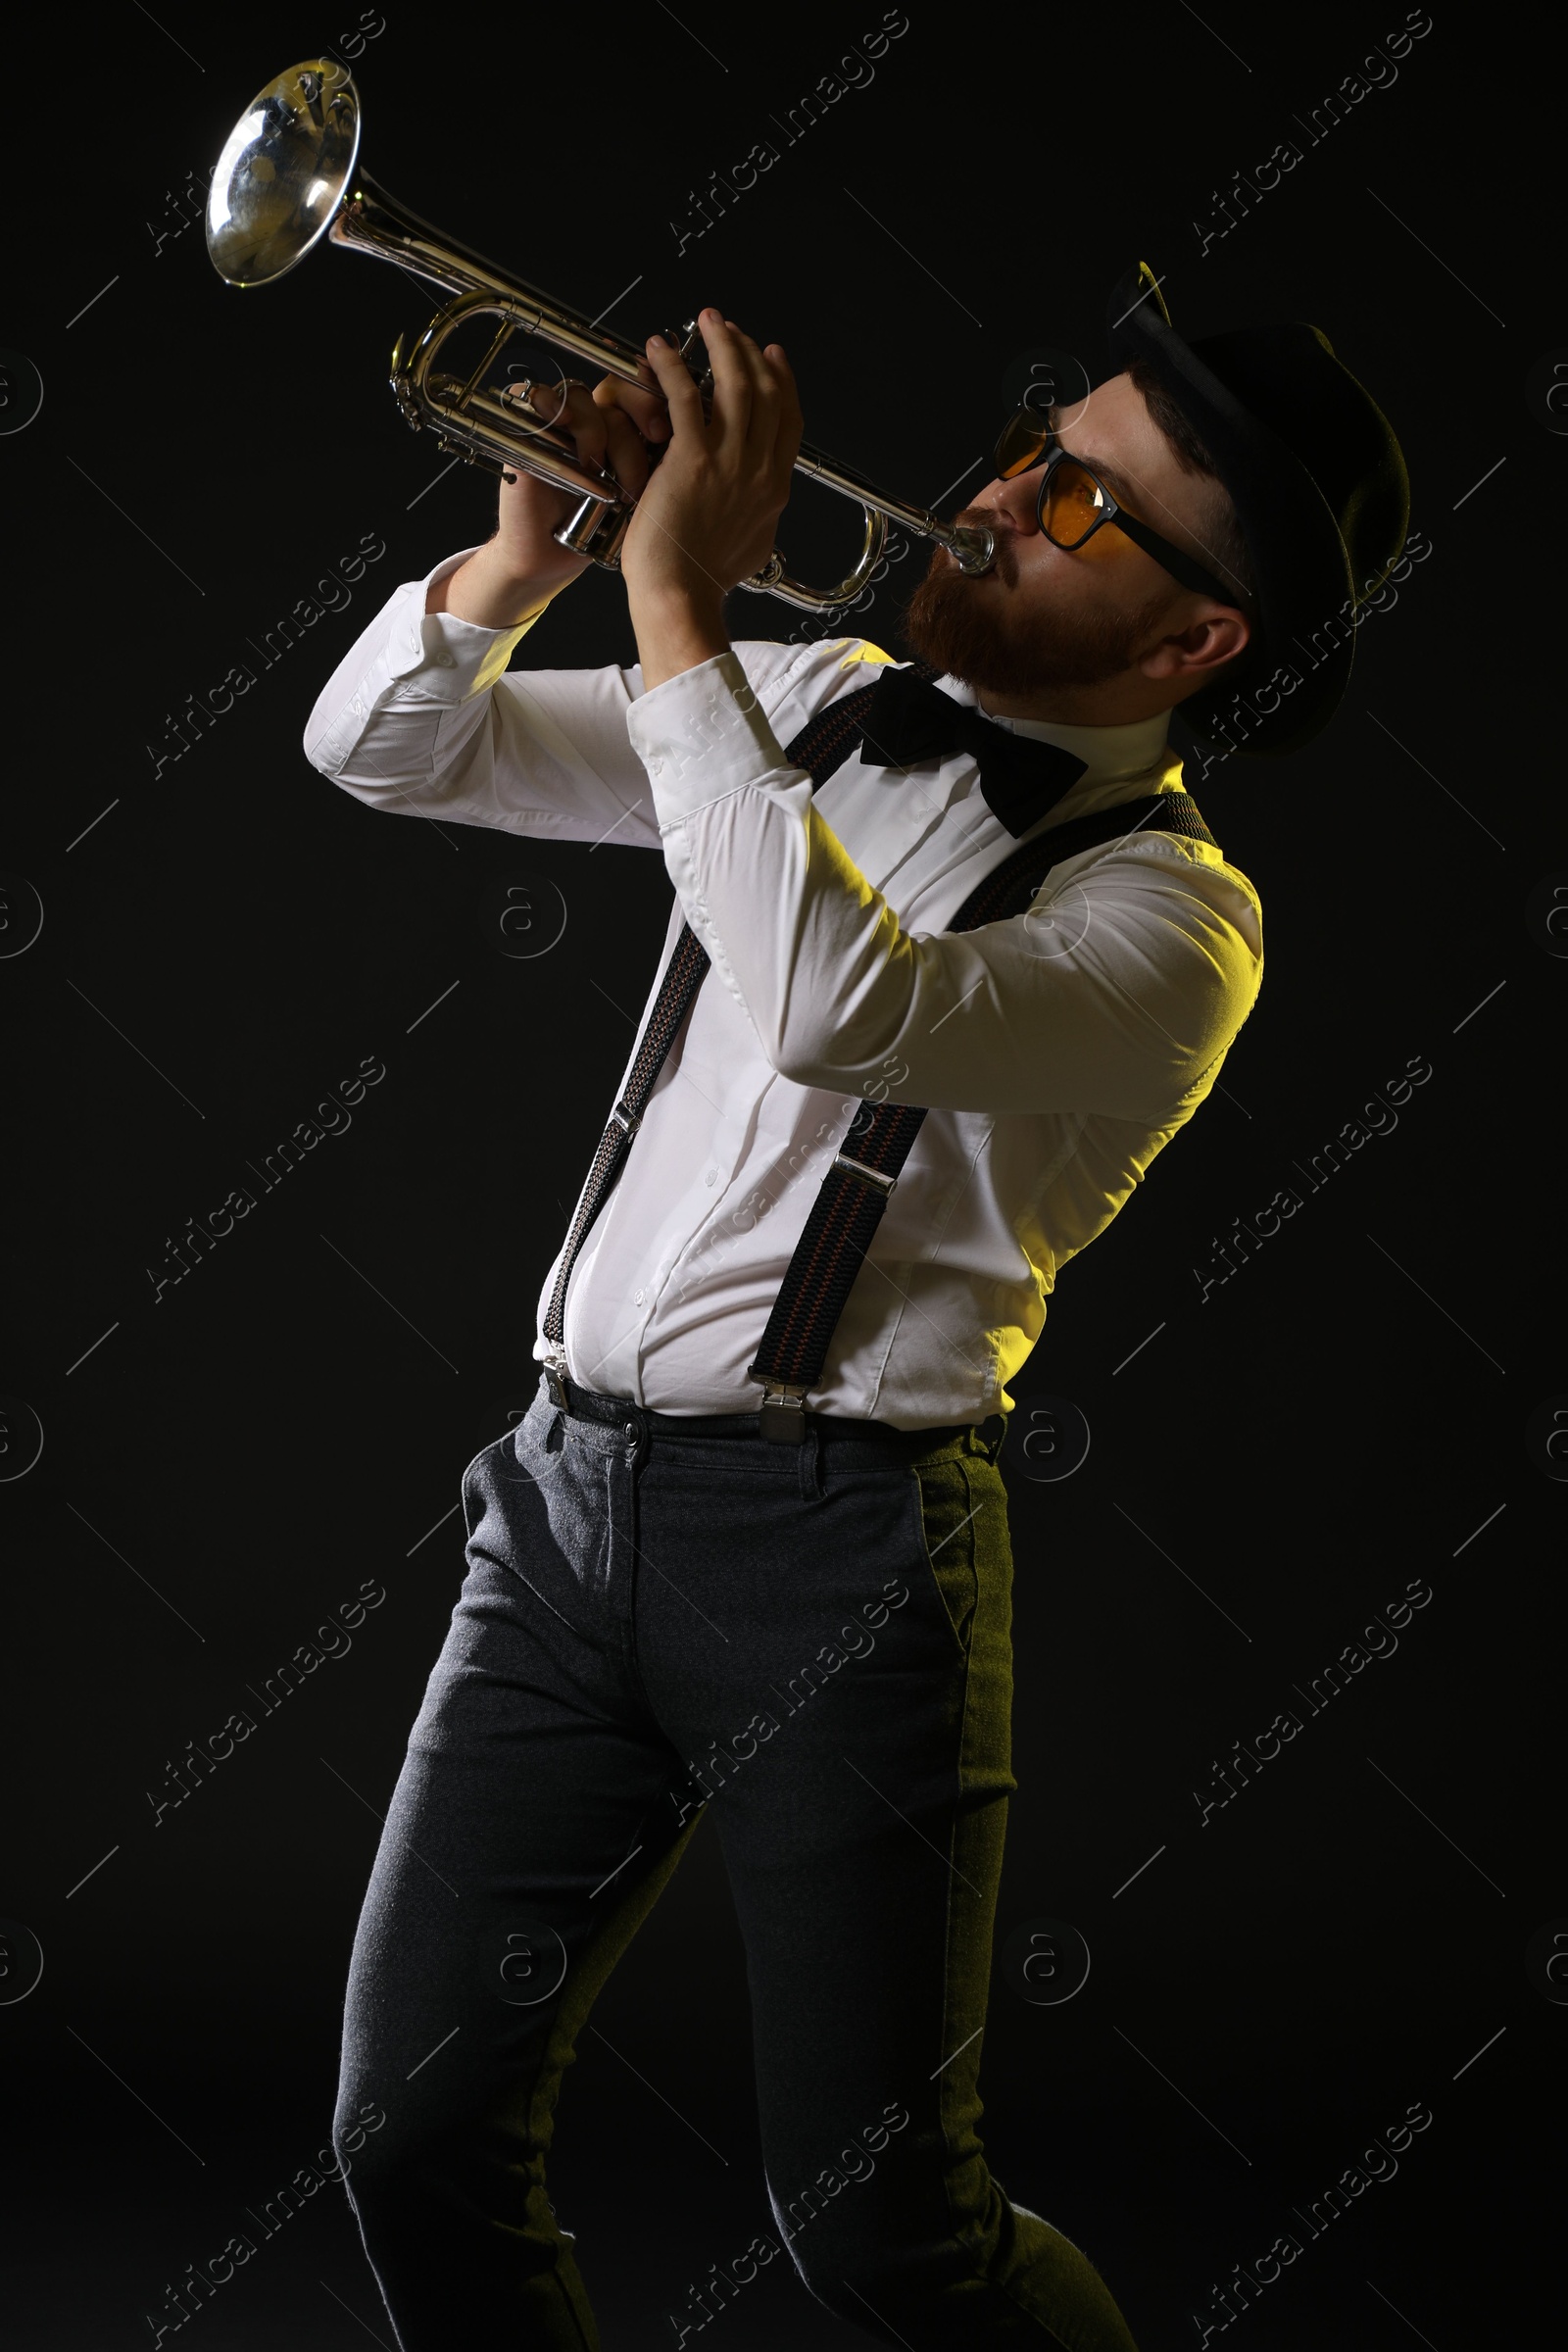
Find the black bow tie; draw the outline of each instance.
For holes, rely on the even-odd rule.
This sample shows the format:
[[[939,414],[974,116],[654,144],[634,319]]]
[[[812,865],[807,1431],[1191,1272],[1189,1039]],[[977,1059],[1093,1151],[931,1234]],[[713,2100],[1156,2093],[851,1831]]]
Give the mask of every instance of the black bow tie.
[[[880,669],[866,716],[860,755],[862,762],[903,769],[963,750],[977,761],[982,793],[994,813],[1014,838],[1021,836],[1059,800],[1086,771],[1086,762],[1045,740],[1015,735],[921,679],[914,670],[890,666]]]

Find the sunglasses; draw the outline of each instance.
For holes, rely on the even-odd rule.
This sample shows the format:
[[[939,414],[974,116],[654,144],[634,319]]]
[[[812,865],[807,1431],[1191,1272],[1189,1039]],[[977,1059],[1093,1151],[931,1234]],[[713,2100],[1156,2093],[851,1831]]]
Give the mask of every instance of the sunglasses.
[[[994,463],[996,477],[1009,480],[1043,466],[1037,501],[1037,521],[1042,534],[1067,553],[1080,548],[1101,528],[1110,522],[1187,588],[1232,606],[1238,602],[1236,589],[1223,586],[1214,575],[1124,509],[1089,464],[1061,448],[1054,432],[1037,411],[1022,407],[1006,421],[995,447]]]

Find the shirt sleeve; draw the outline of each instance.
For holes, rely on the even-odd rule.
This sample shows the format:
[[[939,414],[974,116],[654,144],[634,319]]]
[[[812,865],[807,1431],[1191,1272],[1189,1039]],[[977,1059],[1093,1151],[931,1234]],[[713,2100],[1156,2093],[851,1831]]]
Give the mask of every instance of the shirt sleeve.
[[[424,609],[429,586],[459,568],[474,549],[442,560],[421,581],[402,584],[360,636],[321,690],[307,724],[303,748],[312,764],[368,806],[425,818],[482,825],[542,839],[607,842],[657,850],[662,844],[645,768],[627,738],[627,712],[643,690],[640,667],[507,671],[512,653],[533,623],[498,631]]]
[[[808,777],[789,765],[734,651],[669,679],[638,701],[627,725],[648,771],[668,870],[687,918],[756,1028],[774,1069],[805,1086],[953,1110],[1004,1114],[1077,1111],[1159,1125],[1226,1050],[1255,1000],[1263,963],[1259,906],[1250,885],[1208,845],[1150,832],[1065,861],[1053,872],[1027,914],[961,933],[907,932],[814,807]]]

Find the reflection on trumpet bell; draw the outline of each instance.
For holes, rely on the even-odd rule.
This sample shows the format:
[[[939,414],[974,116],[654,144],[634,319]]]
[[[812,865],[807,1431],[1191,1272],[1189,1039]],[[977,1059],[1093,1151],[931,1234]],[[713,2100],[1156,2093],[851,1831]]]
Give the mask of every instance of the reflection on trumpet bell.
[[[360,165],[362,107],[353,78],[336,59],[321,58],[296,65],[263,88],[236,123],[214,170],[207,212],[207,245],[216,270],[231,284],[247,287],[272,282],[324,241],[393,262],[452,295],[405,355],[401,337],[392,356],[391,382],[401,412],[413,428],[434,430],[441,449],[502,475],[514,466],[581,499],[555,538],[612,569],[634,503],[612,473],[579,458],[570,435],[520,414],[516,400],[486,382],[510,341],[521,333],[600,371],[651,388],[639,347],[582,318],[388,198]],[[923,508],[888,498],[856,473],[803,444],[794,468],[861,507],[864,527],[861,554],[842,580],[823,590],[791,578],[778,552],[745,584],[806,610],[826,611],[854,601],[881,559],[889,523],[947,548],[964,572],[985,572],[995,560],[994,537],[984,527],[945,525]],[[466,377],[435,368],[435,362],[453,333],[479,318],[497,320],[487,351]],[[708,364],[693,320],[667,336],[703,382]]]

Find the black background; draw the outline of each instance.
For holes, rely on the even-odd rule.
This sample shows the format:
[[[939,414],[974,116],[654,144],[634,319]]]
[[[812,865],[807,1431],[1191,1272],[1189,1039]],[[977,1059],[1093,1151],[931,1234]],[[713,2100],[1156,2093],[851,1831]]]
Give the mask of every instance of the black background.
[[[1562,1498],[1526,1425],[1567,1384],[1554,1348],[1561,988],[1539,887],[1561,868],[1557,567],[1568,456],[1540,389],[1567,330],[1522,190],[1562,65],[1530,34],[1495,89],[1464,19],[1440,12],[1385,86],[1311,146],[1299,122],[1404,12],[928,10],[712,228],[676,251],[691,203],[881,19],[874,5],[761,18],[705,7],[439,18],[210,13],[34,19],[4,154],[8,348],[42,375],[42,411],[0,445],[8,507],[7,1327],[0,1384],[14,1401],[5,1462],[6,1839],[0,1912],[40,1939],[43,1980],[0,2011],[12,2114],[6,2297],[19,2346],[146,2344],[148,2313],[327,2140],[346,1958],[387,1797],[463,1573],[458,1475],[533,1385],[533,1309],[631,1042],[671,902],[659,859],[375,818],[306,764],[299,738],[318,687],[389,593],[492,527],[488,485],[406,430],[383,384],[391,340],[437,306],[398,271],[325,249],[270,291],[223,287],[204,254],[199,190],[249,94],[296,57],[347,51],[365,98],[368,169],[408,204],[593,315],[635,336],[715,302],[792,354],[812,439],[900,495],[934,503],[990,443],[1008,366],[1039,345],[1099,358],[1104,290],[1133,258],[1150,259],[1185,332],[1268,315],[1316,320],[1396,423],[1430,554],[1366,631],[1336,725],[1288,764],[1230,761],[1200,792],[1209,824],[1263,896],[1268,977],[1214,1098],[1104,1243],[1064,1275],[1004,1454],[1016,1550],[1017,1774],[983,2084],[997,2175],[1092,2253],[1148,2352],[1199,2341],[1211,2286],[1291,2230],[1305,2251],[1225,2336],[1254,2346],[1459,2347],[1509,2336],[1543,2249],[1567,2018],[1526,1977],[1526,1940],[1567,1909],[1554,1818]],[[714,1838],[701,1836],[585,2035],[562,2104],[554,2186],[612,2351],[668,2345],[687,2284],[768,2226],[750,2083],[745,1968]],[[345,2199],[325,2190],[190,2323],[210,2347],[391,2342]],[[387,1594],[336,1658],[158,1827],[147,1790],[368,1578]],[[337,1136],[155,1303],[167,1248],[368,1055],[387,1069]],[[1401,1635],[1229,1807],[1201,1821],[1194,1792],[1414,1579],[1433,1594]],[[1414,1056],[1433,1071],[1399,1114],[1206,1302],[1193,1271]],[[388,551],[186,756],[154,774],[169,725],[366,534]],[[520,666],[633,661],[620,585],[593,573],[519,646]],[[777,2264],[716,2327],[736,2347],[858,2340]],[[1071,2002],[1031,2007],[1005,1982],[1002,1940],[1045,1916],[1076,1925],[1094,1965]],[[485,893],[514,876],[558,885],[569,919],[550,956],[510,964],[483,936]],[[1320,2238],[1292,2218],[1416,2102],[1433,2123]],[[780,537],[819,576],[854,534],[851,511],[805,489]],[[1213,192],[1294,136],[1304,160],[1222,238]],[[1042,1478],[1051,1397],[1077,1405],[1093,1443],[1071,1479]],[[849,625],[898,650],[898,597],[919,555]],[[800,616],[742,594],[735,633],[788,637]]]

